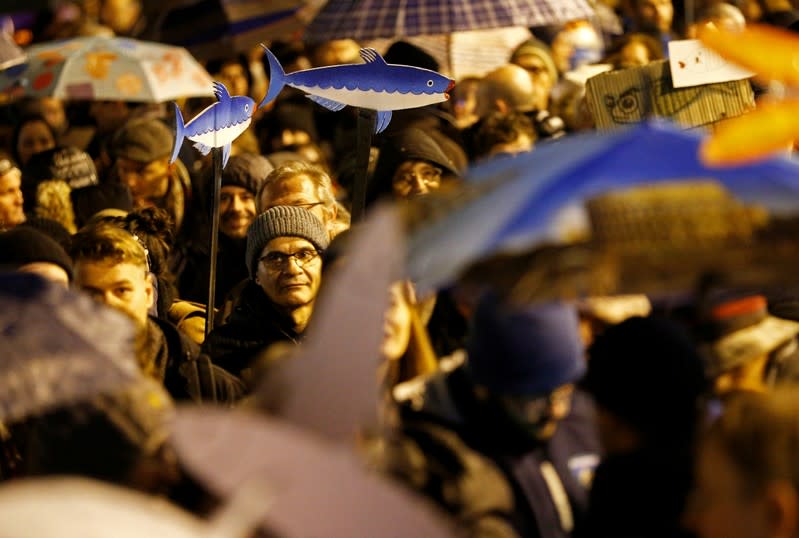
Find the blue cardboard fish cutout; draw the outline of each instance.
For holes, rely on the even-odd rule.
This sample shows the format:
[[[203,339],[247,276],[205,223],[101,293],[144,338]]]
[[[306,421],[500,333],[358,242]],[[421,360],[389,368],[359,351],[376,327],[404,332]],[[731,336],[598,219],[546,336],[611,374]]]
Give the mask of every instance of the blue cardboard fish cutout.
[[[223,168],[229,159],[232,142],[250,125],[255,107],[255,102],[248,96],[230,96],[225,86],[219,82],[214,82],[214,91],[217,101],[205,109],[188,123],[184,125],[183,118],[178,106],[174,102],[176,118],[176,139],[171,159],[171,163],[177,159],[184,137],[195,142],[194,147],[204,155],[208,155],[212,148],[223,147]]]
[[[337,111],[348,105],[377,111],[376,133],[382,132],[389,124],[393,110],[397,110],[421,107],[445,101],[449,98],[448,92],[454,87],[454,81],[434,71],[415,67],[387,63],[375,49],[361,49],[360,54],[365,63],[329,66],[304,70],[286,74],[278,60],[268,48],[262,45],[270,67],[270,81],[267,94],[261,102],[259,108],[274,100],[286,85],[305,92],[308,98],[327,109]]]

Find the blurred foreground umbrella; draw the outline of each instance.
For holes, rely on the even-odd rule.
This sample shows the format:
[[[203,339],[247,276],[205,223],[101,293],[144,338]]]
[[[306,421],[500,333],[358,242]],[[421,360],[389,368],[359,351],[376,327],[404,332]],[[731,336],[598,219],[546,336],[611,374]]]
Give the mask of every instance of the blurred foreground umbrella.
[[[362,428],[374,429],[377,421],[378,398],[377,371],[379,364],[385,313],[389,305],[389,286],[401,278],[404,244],[399,216],[394,206],[379,206],[362,225],[354,228],[343,257],[325,274],[325,282],[315,306],[314,316],[303,342],[284,363],[266,372],[267,376],[257,391],[260,403],[281,418],[350,445]]]
[[[59,477],[55,478],[17,480],[0,487],[0,538],[41,537],[57,536],[61,538],[134,538],[146,537],[171,538],[199,538],[212,535],[208,532],[208,524],[160,498],[152,497],[135,491],[88,479]],[[213,535],[219,538],[223,535]]]
[[[586,0],[415,0],[329,0],[310,24],[304,39],[310,42],[322,42],[335,39],[351,39],[360,40],[442,34],[480,29],[543,26],[592,17],[594,11]]]
[[[240,411],[232,412],[215,409],[184,408],[179,411],[174,427],[173,443],[183,464],[213,492],[228,499],[248,483],[260,480],[269,492],[271,506],[263,524],[280,537],[370,538],[379,537],[450,537],[454,535],[445,524],[445,518],[415,498],[408,492],[365,470],[345,447],[324,441],[284,423]]]
[[[133,323],[123,315],[98,304],[87,297],[64,289],[32,275],[16,274],[2,274],[0,278],[0,399],[0,421],[11,422],[70,402],[89,398],[101,392],[113,390],[128,383],[141,375],[134,358],[133,346],[134,332]]]
[[[177,2],[175,7],[161,14],[158,24],[159,41],[185,47],[197,57],[203,59],[219,59],[233,56],[237,53],[246,53],[261,42],[298,38],[309,22],[324,2],[319,0],[185,0]]]
[[[13,69],[0,73],[0,92],[34,97],[47,96],[78,100],[114,100],[157,103],[184,97],[212,96],[212,81],[209,75],[185,49],[177,47],[125,38],[82,37],[34,45],[27,49],[28,62],[22,69]]]
[[[449,34],[423,35],[403,38],[401,39],[416,46],[430,54],[441,66],[439,71],[456,80],[469,76],[480,77],[497,68],[508,63],[513,50],[519,45],[533,36],[527,27],[513,27],[454,32]],[[366,47],[372,47],[384,53],[396,39],[378,39],[360,43]]]
[[[13,20],[9,17],[0,17],[0,72],[25,62],[26,56],[22,49],[16,45],[13,38],[14,30]]]
[[[464,269],[478,261],[503,252],[523,253],[548,245],[537,257],[549,260],[553,278],[556,270],[580,272],[587,263],[595,262],[596,248],[562,246],[579,240],[602,239],[602,229],[596,233],[597,216],[609,204],[615,209],[600,219],[608,240],[601,243],[601,252],[608,252],[614,242],[622,241],[608,222],[648,227],[649,237],[641,231],[639,243],[652,247],[638,251],[642,260],[653,259],[662,251],[684,273],[695,275],[698,268],[710,268],[696,259],[697,267],[674,255],[694,245],[713,255],[706,261],[721,270],[735,271],[736,267],[723,267],[722,263],[744,263],[753,270],[754,257],[734,258],[724,261],[714,249],[726,250],[725,240],[744,247],[759,238],[758,223],[767,211],[770,225],[793,226],[786,219],[799,215],[799,163],[777,158],[755,165],[713,169],[700,163],[697,152],[703,136],[660,122],[607,132],[578,135],[541,146],[532,153],[496,160],[474,168],[469,175],[470,181],[463,190],[416,202],[410,212],[409,271],[421,288],[420,293],[453,281]],[[714,180],[713,185],[701,184],[692,194],[679,191],[667,191],[663,196],[694,214],[687,216],[675,211],[659,220],[638,218],[647,211],[658,211],[658,195],[635,194],[594,206],[591,220],[583,202],[609,192],[649,184],[687,181]],[[532,260],[527,260],[503,275],[501,263],[481,272],[482,278],[516,279]],[[707,243],[692,242],[703,226],[710,234]],[[767,249],[760,260],[777,270],[783,260],[769,260]],[[649,268],[649,278],[656,280],[663,276],[654,265]],[[649,290],[624,288],[605,292],[645,292]],[[743,206],[756,204],[764,210],[744,211]],[[747,224],[741,220],[745,212],[753,219]],[[609,275],[628,274],[619,269]],[[683,243],[673,242],[682,233]],[[556,294],[554,281],[548,291]],[[736,233],[735,226],[749,229]],[[637,267],[646,276],[645,265]],[[632,285],[632,280],[615,284]],[[569,293],[580,293],[571,287]]]

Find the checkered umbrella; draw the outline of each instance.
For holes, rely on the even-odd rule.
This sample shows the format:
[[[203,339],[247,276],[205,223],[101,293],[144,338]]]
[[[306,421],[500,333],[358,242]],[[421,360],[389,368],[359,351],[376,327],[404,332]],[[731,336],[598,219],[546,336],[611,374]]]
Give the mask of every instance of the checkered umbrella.
[[[327,40],[348,38],[359,40],[450,33],[460,31],[521,26],[532,27],[561,23],[593,16],[593,10],[586,0],[330,0],[316,16],[306,32],[305,39],[309,42],[322,42]]]

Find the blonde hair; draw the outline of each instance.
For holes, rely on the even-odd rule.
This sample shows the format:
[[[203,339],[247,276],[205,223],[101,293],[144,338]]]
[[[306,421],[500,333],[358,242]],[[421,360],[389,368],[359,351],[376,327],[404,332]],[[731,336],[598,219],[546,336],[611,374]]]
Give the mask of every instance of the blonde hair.
[[[400,358],[396,360],[389,361],[387,376],[387,385],[394,385],[408,381],[418,377],[427,375],[436,371],[438,367],[438,361],[424,322],[420,313],[419,305],[409,292],[411,286],[403,286],[402,295],[410,311],[410,336],[406,350]]]
[[[35,214],[39,217],[45,218],[59,222],[70,234],[74,234],[77,230],[74,211],[70,195],[72,190],[64,180],[48,180],[42,182],[37,186],[36,197]]]
[[[148,267],[147,254],[142,244],[129,232],[112,223],[102,221],[95,224],[86,226],[73,236],[70,250],[70,254],[74,262],[77,263],[82,260],[101,262],[109,261],[116,264],[129,263],[140,267],[146,271]]]
[[[749,393],[738,395],[726,405],[723,414],[706,432],[704,440],[718,446],[735,466],[748,490],[753,493],[760,491],[771,481],[786,480],[799,490],[799,398],[795,388],[781,388],[765,394]]]

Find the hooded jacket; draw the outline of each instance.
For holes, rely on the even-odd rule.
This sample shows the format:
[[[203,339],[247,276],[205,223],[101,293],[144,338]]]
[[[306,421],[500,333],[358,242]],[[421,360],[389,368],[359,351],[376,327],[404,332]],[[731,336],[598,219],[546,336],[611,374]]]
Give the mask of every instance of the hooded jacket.
[[[386,464],[390,472],[433,499],[454,515],[467,530],[467,536],[483,537],[568,538],[575,523],[583,517],[587,503],[587,482],[598,459],[599,446],[593,426],[592,409],[583,395],[576,392],[570,415],[560,423],[553,437],[546,441],[533,441],[512,425],[507,418],[474,397],[471,382],[464,366],[451,373],[434,377],[401,407],[402,427],[399,436],[391,442],[387,452]],[[558,477],[553,481],[552,470]]]

